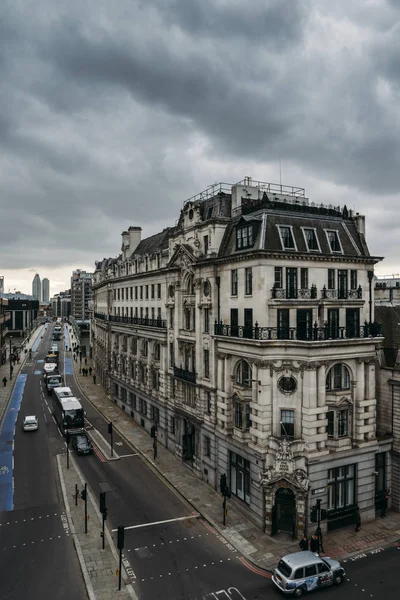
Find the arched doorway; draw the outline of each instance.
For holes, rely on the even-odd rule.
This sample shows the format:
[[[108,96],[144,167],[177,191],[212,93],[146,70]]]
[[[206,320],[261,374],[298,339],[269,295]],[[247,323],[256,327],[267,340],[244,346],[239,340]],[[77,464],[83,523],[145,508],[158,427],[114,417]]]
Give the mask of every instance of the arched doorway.
[[[276,532],[286,532],[293,535],[295,531],[296,521],[296,500],[294,492],[286,487],[284,488],[280,488],[276,491],[275,498],[274,512],[275,522],[275,526],[274,528]]]

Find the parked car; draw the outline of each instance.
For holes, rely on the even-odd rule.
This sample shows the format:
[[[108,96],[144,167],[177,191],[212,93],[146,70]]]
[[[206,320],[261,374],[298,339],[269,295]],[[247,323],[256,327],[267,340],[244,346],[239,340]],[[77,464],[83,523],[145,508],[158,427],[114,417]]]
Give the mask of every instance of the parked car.
[[[36,416],[32,415],[30,416],[25,416],[23,420],[23,430],[26,431],[34,431],[38,429],[38,419]]]
[[[71,439],[72,446],[77,455],[85,455],[93,453],[93,447],[92,443],[90,439],[86,433],[80,433],[72,436]]]
[[[284,594],[291,594],[297,597],[301,597],[304,593],[332,585],[340,585],[345,577],[345,571],[339,562],[333,559],[326,557],[323,558],[309,551],[302,551],[284,556],[280,561],[272,577],[273,582]]]

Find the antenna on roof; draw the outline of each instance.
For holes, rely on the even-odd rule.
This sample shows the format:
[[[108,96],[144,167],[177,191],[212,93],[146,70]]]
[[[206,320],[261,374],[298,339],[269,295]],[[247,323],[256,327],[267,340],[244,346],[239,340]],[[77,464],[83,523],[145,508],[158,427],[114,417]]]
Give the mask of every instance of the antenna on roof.
[[[282,177],[281,162],[281,158],[279,155],[279,159],[280,173],[280,189],[282,195]]]

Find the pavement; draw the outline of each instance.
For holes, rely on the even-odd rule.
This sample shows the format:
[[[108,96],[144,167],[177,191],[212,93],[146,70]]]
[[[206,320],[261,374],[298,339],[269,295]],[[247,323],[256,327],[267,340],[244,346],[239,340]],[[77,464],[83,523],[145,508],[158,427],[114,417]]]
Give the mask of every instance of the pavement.
[[[276,566],[282,556],[299,550],[298,541],[294,541],[289,537],[269,536],[262,532],[245,514],[246,508],[241,506],[233,499],[227,501],[228,511],[225,527],[222,522],[222,496],[210,486],[195,476],[187,466],[159,443],[156,462],[153,458],[153,441],[149,434],[132,419],[129,415],[113,402],[99,383],[93,384],[93,376],[85,376],[79,374],[79,361],[73,363],[75,379],[82,393],[113,426],[135,452],[139,453],[154,472],[176,490],[221,535],[248,560],[258,567],[271,572]],[[386,519],[377,518],[374,522],[363,523],[358,533],[353,525],[327,534],[324,539],[324,555],[341,560],[348,560],[377,549],[391,546],[400,542],[400,514],[389,510]],[[94,369],[93,361],[87,357],[87,362],[82,361],[82,367]]]

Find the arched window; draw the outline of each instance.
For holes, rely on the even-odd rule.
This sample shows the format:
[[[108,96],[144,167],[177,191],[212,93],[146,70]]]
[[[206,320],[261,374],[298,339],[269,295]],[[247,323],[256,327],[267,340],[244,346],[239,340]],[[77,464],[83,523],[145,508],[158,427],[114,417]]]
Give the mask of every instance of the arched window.
[[[160,360],[160,344],[156,343],[154,347],[154,359],[158,361]]]
[[[326,380],[326,391],[330,391],[345,390],[350,389],[350,374],[348,368],[342,363],[337,363],[330,369],[327,375]]]
[[[132,354],[137,354],[137,338],[132,338],[131,345],[131,350]]]
[[[241,360],[238,364],[236,368],[235,379],[236,383],[245,386],[252,387],[252,370],[249,364],[246,360]]]
[[[147,356],[148,354],[148,344],[147,340],[144,340],[142,346],[142,352],[143,356]]]

